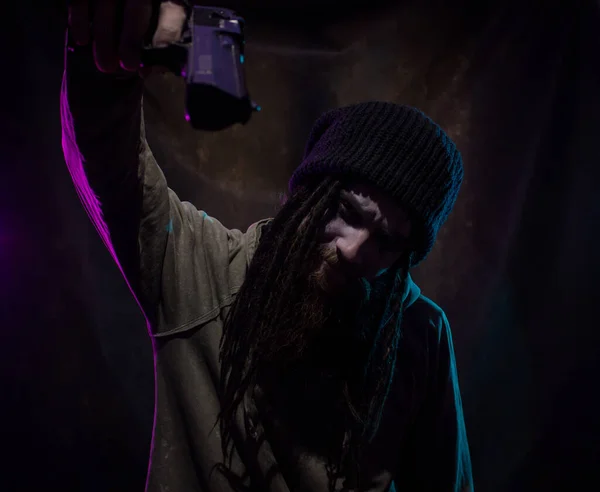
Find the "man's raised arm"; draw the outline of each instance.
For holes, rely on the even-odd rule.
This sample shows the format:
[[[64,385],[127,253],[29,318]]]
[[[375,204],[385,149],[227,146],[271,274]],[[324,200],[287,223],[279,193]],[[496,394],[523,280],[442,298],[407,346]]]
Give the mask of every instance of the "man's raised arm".
[[[62,144],[66,162],[79,196],[89,216],[104,242],[124,273],[133,291],[144,304],[155,302],[156,293],[151,285],[143,286],[140,274],[140,254],[138,240],[143,219],[146,227],[157,227],[153,238],[154,260],[151,267],[160,271],[160,250],[164,248],[167,233],[165,224],[160,231],[160,222],[168,221],[169,213],[168,189],[163,176],[155,162],[144,137],[141,105],[142,101],[142,81],[139,76],[130,74],[119,77],[114,74],[102,73],[95,68],[91,46],[67,49],[61,94]]]
[[[133,68],[139,65],[141,40],[138,45],[137,61],[127,61],[123,49],[109,43],[115,36],[110,15],[115,19],[119,17],[115,11],[108,12],[101,9],[120,2],[88,2],[98,7],[89,33],[75,19],[82,14],[88,26],[87,0],[76,0],[73,5],[70,22],[72,36],[76,38],[65,51],[65,68],[61,96],[62,141],[65,158],[79,197],[102,239],[120,268],[151,324],[166,332],[181,326],[215,303],[215,275],[206,275],[209,269],[225,275],[233,248],[237,248],[241,240],[241,232],[227,229],[217,221],[209,218],[189,203],[182,203],[170,189],[148,146],[144,134],[142,107],[143,80]],[[166,36],[177,36],[168,25],[169,20],[180,23],[186,18],[183,8],[171,2],[163,2],[157,37],[166,17]],[[144,0],[128,0],[124,14],[139,33],[145,32],[136,22],[141,14],[136,15],[132,6],[148,6]],[[125,30],[121,34],[121,45],[132,35]],[[117,69],[119,64],[128,67],[129,71]]]

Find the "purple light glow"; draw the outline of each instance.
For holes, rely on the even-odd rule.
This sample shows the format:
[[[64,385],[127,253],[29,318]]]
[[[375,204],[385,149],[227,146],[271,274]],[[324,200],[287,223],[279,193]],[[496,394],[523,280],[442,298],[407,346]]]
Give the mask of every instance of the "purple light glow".
[[[149,481],[153,452],[155,444],[155,432],[157,417],[157,387],[156,383],[157,367],[155,342],[148,319],[143,311],[142,307],[125,275],[123,268],[119,262],[111,240],[108,228],[103,219],[100,202],[90,186],[84,171],[84,161],[77,145],[73,121],[68,102],[66,68],[65,66],[62,83],[60,100],[62,131],[62,146],[67,166],[75,186],[78,195],[89,217],[122,274],[136,302],[144,315],[152,346],[154,374],[154,409],[153,424],[145,489],[147,491]],[[67,55],[65,51],[65,61]]]

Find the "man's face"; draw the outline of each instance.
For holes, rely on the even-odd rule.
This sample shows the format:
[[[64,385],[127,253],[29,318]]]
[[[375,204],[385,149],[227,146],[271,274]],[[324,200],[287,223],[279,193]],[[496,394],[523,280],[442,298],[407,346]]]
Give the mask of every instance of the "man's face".
[[[330,208],[320,229],[316,247],[307,257],[295,258],[280,266],[282,272],[268,294],[270,307],[286,306],[274,316],[267,316],[261,328],[266,335],[260,350],[262,361],[286,366],[301,358],[310,346],[334,344],[339,350],[345,340],[347,348],[355,342],[356,335],[362,336],[370,325],[370,320],[382,315],[379,303],[381,295],[390,294],[382,291],[388,279],[381,275],[379,284],[373,280],[392,266],[410,249],[409,238],[413,229],[406,211],[390,197],[372,186],[361,184],[350,184],[342,188],[338,201]],[[267,270],[277,252],[264,250],[259,260]],[[295,234],[306,234],[307,218],[300,225]],[[287,266],[301,262],[301,271],[285,270]],[[248,286],[257,281],[257,277],[247,277]],[[278,244],[278,248],[288,249],[290,244]],[[378,287],[372,297],[370,287]],[[364,280],[372,284],[366,287]]]
[[[343,292],[358,279],[363,278],[370,281],[390,267],[409,249],[409,241],[412,231],[412,226],[407,211],[387,194],[370,185],[364,184],[349,184],[342,189],[337,207],[332,213],[324,229],[319,248],[320,256],[317,268],[311,276],[320,288],[329,294],[335,295]]]

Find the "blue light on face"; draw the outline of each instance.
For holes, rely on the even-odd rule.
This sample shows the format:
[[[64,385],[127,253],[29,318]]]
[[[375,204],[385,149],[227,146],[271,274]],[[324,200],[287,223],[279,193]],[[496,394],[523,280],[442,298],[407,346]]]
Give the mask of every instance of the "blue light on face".
[[[380,270],[376,275],[376,277],[380,277],[381,276],[387,272],[387,268],[384,268]]]

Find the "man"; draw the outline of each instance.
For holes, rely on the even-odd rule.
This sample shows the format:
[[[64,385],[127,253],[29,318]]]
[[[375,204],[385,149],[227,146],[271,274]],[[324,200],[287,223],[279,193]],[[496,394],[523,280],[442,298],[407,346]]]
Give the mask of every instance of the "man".
[[[395,485],[401,491],[472,491],[470,463],[449,324],[442,310],[422,295],[408,272],[428,255],[438,230],[451,211],[462,180],[462,158],[453,143],[435,123],[416,109],[383,102],[363,103],[327,112],[313,127],[303,160],[290,181],[289,198],[275,218],[254,223],[246,232],[231,230],[170,191],[144,137],[139,68],[139,44],[150,14],[150,1],[125,1],[124,22],[119,36],[117,2],[96,2],[94,11],[82,0],[71,4],[70,29],[79,46],[67,51],[62,98],[63,146],[67,164],[83,203],[145,313],[155,350],[157,395],[156,418],[147,486],[150,491],[388,491]],[[155,44],[176,40],[185,14],[179,6],[168,1],[163,3]]]

